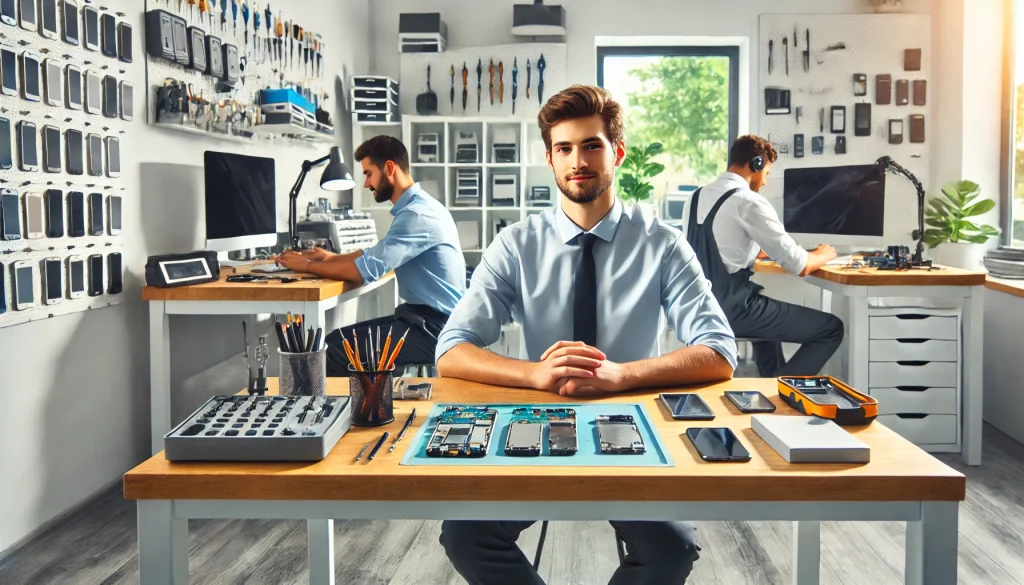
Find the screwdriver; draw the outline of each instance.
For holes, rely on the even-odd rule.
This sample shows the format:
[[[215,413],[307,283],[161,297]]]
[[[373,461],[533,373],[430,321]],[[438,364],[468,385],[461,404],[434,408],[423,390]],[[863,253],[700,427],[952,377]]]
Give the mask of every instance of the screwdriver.
[[[186,0],[189,7],[189,19],[194,21],[196,4],[197,4],[196,0]]]
[[[237,0],[231,0],[232,8],[233,34],[237,36],[238,7]]]
[[[317,77],[322,76],[322,71],[323,50],[325,45],[322,40],[318,40],[317,57]]]
[[[207,13],[210,33],[214,29],[212,29],[214,21],[214,13],[217,4],[217,0],[208,0],[208,6]]]
[[[246,54],[248,51],[248,46],[249,32],[248,25],[250,18],[250,13],[249,8],[247,3],[243,0],[242,9],[242,14],[244,25],[244,38],[245,48]]]
[[[289,51],[290,55],[289,60],[289,67],[294,68],[294,60],[295,40],[298,35],[299,26],[294,24],[290,22],[288,27],[289,35]]]
[[[283,21],[279,12],[275,26],[275,34],[276,38],[275,42],[277,55],[277,60],[280,64],[283,60],[283,39],[285,30]]]
[[[264,12],[266,33],[265,61],[268,59],[272,61],[272,34],[273,16],[271,7],[270,8],[269,2]]]
[[[200,17],[200,24],[204,20],[205,16],[204,16],[209,10],[208,0],[198,0],[198,9],[200,14],[199,19]]]
[[[254,23],[253,50],[253,57],[256,58],[261,46],[258,37],[261,25],[261,13],[254,3],[253,19]]]
[[[296,41],[297,46],[298,48],[299,60],[301,64],[303,46],[302,43],[304,31],[299,25],[294,25],[293,30],[293,37]],[[293,66],[294,68],[294,61]]]
[[[228,0],[221,0],[221,12],[222,10],[221,19],[221,29],[222,33],[226,32],[227,15],[228,5]]]
[[[308,32],[306,34],[305,52],[304,55],[304,72],[307,77],[311,74],[309,65],[310,57],[313,52],[313,37],[312,33]]]

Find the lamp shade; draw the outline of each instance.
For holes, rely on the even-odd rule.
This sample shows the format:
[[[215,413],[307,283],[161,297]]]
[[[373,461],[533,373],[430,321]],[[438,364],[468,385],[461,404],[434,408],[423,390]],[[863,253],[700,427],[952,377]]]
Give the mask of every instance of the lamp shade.
[[[330,151],[330,159],[327,166],[324,170],[321,177],[320,184],[321,188],[328,191],[346,191],[354,189],[356,184],[351,173],[342,160],[341,149],[338,147],[332,147]]]

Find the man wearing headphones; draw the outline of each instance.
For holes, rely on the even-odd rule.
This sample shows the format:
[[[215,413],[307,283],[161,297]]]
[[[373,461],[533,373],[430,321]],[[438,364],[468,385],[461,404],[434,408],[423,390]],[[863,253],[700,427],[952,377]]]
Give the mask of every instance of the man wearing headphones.
[[[755,362],[762,377],[774,377],[785,375],[817,375],[840,345],[844,332],[842,321],[831,314],[769,298],[761,294],[762,287],[750,281],[753,263],[763,252],[791,274],[805,276],[818,270],[838,255],[831,246],[821,245],[811,251],[804,250],[786,232],[773,207],[759,192],[765,183],[778,154],[771,143],[757,136],[749,135],[738,138],[730,150],[728,170],[711,183],[695,192],[687,203],[684,215],[688,220],[686,235],[737,338],[758,339],[753,344]],[[787,363],[784,359],[781,342],[797,343],[802,345]]]

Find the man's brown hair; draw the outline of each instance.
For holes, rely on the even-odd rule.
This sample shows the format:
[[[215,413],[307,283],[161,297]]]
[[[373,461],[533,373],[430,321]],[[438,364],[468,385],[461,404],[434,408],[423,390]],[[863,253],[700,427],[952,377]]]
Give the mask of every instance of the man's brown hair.
[[[409,154],[404,144],[397,138],[385,135],[380,135],[369,139],[360,145],[353,154],[356,162],[369,158],[372,163],[383,171],[386,161],[391,161],[405,173],[409,173]]]
[[[563,121],[598,115],[603,119],[608,138],[614,147],[624,138],[623,112],[620,104],[613,99],[610,92],[603,88],[589,85],[574,85],[548,98],[538,116],[538,121],[546,149],[549,153],[552,147],[551,138],[551,128]]]
[[[730,149],[729,162],[730,167],[738,165],[743,166],[748,166],[751,160],[756,156],[761,156],[765,163],[773,163],[777,161],[778,156],[776,151],[770,142],[760,137],[753,135],[746,135],[738,138]]]

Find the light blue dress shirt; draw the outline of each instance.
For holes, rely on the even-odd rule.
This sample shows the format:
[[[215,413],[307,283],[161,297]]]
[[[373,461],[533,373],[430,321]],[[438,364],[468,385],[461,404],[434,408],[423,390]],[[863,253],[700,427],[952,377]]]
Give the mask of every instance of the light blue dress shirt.
[[[692,250],[681,232],[645,215],[637,206],[626,207],[617,200],[608,215],[590,231],[599,238],[594,247],[598,292],[597,346],[611,361],[623,363],[654,357],[662,311],[682,344],[709,346],[736,366],[735,337]],[[547,210],[502,230],[486,251],[472,278],[469,289],[448,321],[436,347],[436,359],[461,342],[486,347],[498,341],[501,325],[514,321],[522,325],[527,360],[538,362],[544,351],[559,340],[573,340],[574,276],[580,253],[576,237],[583,232],[560,208]]]
[[[363,255],[355,260],[355,264],[365,283],[373,282],[393,270],[397,278],[399,294],[407,303],[426,305],[447,314],[451,313],[465,293],[466,267],[455,222],[447,208],[428,194],[416,183],[401,195],[390,211],[395,218],[387,233],[375,246],[363,250]]]

